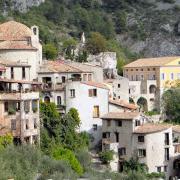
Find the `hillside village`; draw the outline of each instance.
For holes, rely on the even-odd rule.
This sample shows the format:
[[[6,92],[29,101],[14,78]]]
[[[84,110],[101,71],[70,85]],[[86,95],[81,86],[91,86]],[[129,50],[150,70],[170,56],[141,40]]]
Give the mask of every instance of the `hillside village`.
[[[10,21],[0,24],[0,129],[0,136],[12,135],[14,144],[24,144],[39,145],[41,138],[40,133],[42,124],[41,107],[41,103],[46,104],[54,103],[60,116],[65,117],[73,107],[78,111],[81,124],[75,131],[82,132],[87,132],[91,137],[90,147],[94,153],[100,145],[100,151],[104,152],[113,151],[113,157],[109,164],[109,169],[113,172],[124,172],[124,163],[133,157],[137,157],[139,163],[147,165],[148,173],[163,173],[166,179],[180,178],[180,125],[176,125],[165,122],[168,118],[162,108],[162,97],[164,92],[171,88],[175,88],[176,83],[180,78],[180,57],[160,57],[154,58],[138,59],[124,66],[123,71],[123,76],[118,76],[116,66],[117,66],[116,55],[114,52],[101,52],[101,54],[96,56],[90,56],[88,62],[77,62],[60,57],[55,60],[49,60],[43,59],[38,26],[29,27],[16,21]],[[79,43],[86,43],[84,36]]]

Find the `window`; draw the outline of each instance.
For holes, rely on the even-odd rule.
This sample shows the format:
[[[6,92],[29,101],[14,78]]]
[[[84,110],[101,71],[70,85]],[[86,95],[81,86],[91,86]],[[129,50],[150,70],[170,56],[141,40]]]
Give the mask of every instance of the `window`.
[[[26,119],[26,130],[30,129],[29,128],[29,121],[30,120]]]
[[[88,74],[88,81],[92,81],[92,74]]]
[[[62,101],[61,103],[61,96],[57,96],[57,105],[61,105]]]
[[[165,133],[165,145],[169,145],[169,133]]]
[[[32,100],[32,110],[35,114],[38,110],[38,100]]]
[[[161,167],[157,167],[157,172],[161,173],[159,172],[161,172]]]
[[[122,121],[116,121],[116,126],[121,127],[122,127]]]
[[[87,74],[83,74],[83,81],[87,81]]]
[[[115,142],[119,142],[119,133],[117,132],[113,133],[115,134]]]
[[[121,86],[121,84],[118,84],[118,88],[122,87]]]
[[[164,80],[165,78],[165,74],[163,72],[161,75],[161,80]]]
[[[172,74],[169,76],[171,76],[171,80],[175,79],[174,78],[174,73],[170,73]]]
[[[150,71],[150,68],[148,68],[148,71]]]
[[[118,99],[121,99],[120,95],[119,97],[118,95]]]
[[[93,124],[93,130],[96,131],[97,131],[97,124]]]
[[[102,135],[103,138],[110,138],[110,132],[103,132]]]
[[[15,68],[11,67],[11,79],[14,79],[14,69]]]
[[[138,157],[146,157],[146,150],[144,149],[138,149]]]
[[[167,166],[164,166],[164,172],[167,172]]]
[[[111,120],[107,120],[107,125],[108,127],[111,126]]]
[[[140,120],[136,120],[135,122],[135,126],[140,126],[141,125]]]
[[[133,69],[130,70],[133,71]]]
[[[93,111],[93,118],[99,118],[100,114],[99,110],[99,106],[94,106]]]
[[[168,161],[169,159],[169,148],[165,148],[165,161]]]
[[[37,35],[37,28],[35,27],[34,26],[33,31],[34,35]]]
[[[140,70],[143,71],[143,69]]]
[[[70,92],[70,96],[71,98],[75,98],[75,89],[71,89]]]
[[[24,111],[27,113],[29,113],[30,109],[30,102],[28,101],[24,101]]]
[[[66,77],[64,76],[62,76],[62,83],[65,83],[66,81]]]
[[[180,73],[177,74],[177,79],[180,79]]]
[[[16,130],[16,120],[14,119],[12,120],[11,121],[11,130]]]
[[[138,136],[138,142],[144,142],[144,136]]]
[[[37,129],[37,120],[38,119],[34,118],[34,129]]]
[[[22,79],[25,79],[26,78],[25,67],[22,67]]]
[[[126,155],[126,148],[124,147],[120,148],[118,150],[119,157],[120,156]]]
[[[144,80],[144,76],[142,74],[141,76],[141,80]]]
[[[8,102],[4,102],[4,111],[7,112],[8,112]]]
[[[97,89],[89,89],[89,97],[96,97],[97,95]]]
[[[138,71],[138,69],[135,70]]]

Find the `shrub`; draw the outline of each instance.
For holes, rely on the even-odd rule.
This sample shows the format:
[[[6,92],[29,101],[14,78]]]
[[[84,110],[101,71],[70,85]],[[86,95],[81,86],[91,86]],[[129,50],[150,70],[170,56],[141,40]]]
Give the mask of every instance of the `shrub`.
[[[68,162],[73,170],[77,173],[77,174],[82,175],[83,171],[83,169],[81,165],[75,156],[75,155],[71,150],[63,148],[59,146],[57,146],[53,148],[52,153],[52,157],[57,160],[64,160]]]
[[[0,136],[0,149],[3,149],[9,145],[13,143],[13,136],[10,134],[8,134],[4,136]]]
[[[101,161],[105,164],[109,164],[111,160],[112,162],[114,153],[111,149],[111,151],[105,151],[100,153],[100,157]]]
[[[57,57],[58,53],[58,52],[56,48],[53,44],[47,44],[43,45],[43,53],[44,57],[47,57],[45,58],[53,60]]]
[[[16,114],[16,110],[13,108],[9,108],[8,110],[8,114],[11,115],[12,115]]]

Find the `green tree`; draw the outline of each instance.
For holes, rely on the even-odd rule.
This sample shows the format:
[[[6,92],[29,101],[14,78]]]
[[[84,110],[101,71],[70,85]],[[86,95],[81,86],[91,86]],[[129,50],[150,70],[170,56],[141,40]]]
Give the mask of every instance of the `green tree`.
[[[81,165],[75,156],[75,155],[71,150],[58,146],[54,147],[53,146],[52,153],[52,157],[56,159],[57,160],[63,160],[68,161],[68,162],[74,171],[78,173],[80,175],[82,175],[83,171],[83,169]]]
[[[78,128],[80,125],[80,119],[79,114],[77,109],[73,108],[71,108],[68,113],[74,120],[75,124],[75,126],[73,127]]]
[[[43,54],[45,58],[46,56],[46,59],[51,60],[55,60],[55,58],[56,58],[58,54],[58,50],[57,49],[54,45],[49,43],[50,44],[47,44],[43,45]]]
[[[168,119],[174,121],[172,122],[180,123],[180,89],[178,88],[174,88],[170,89],[164,92],[163,96],[162,97],[162,105],[164,113],[167,115]]]
[[[110,150],[111,151],[105,151],[100,153],[100,157],[101,161],[105,164],[109,164],[113,159],[114,151]]]
[[[87,49],[89,52],[89,53],[93,54],[97,54],[101,52],[105,52],[107,49],[107,41],[104,36],[97,32],[92,32],[94,33],[91,33],[90,37],[87,43]]]
[[[13,144],[13,136],[11,134],[7,134],[3,136],[0,136],[0,150],[5,148],[9,145]]]

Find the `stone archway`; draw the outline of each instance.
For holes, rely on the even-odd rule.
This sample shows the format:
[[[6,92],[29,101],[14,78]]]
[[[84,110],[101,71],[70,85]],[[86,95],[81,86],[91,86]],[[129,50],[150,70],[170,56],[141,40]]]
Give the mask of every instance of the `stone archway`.
[[[154,85],[150,85],[149,88],[149,93],[151,94],[155,94],[156,92],[156,86]]]
[[[137,102],[137,105],[140,106],[141,110],[146,111],[148,111],[148,103],[146,98],[142,97],[140,97]]]

